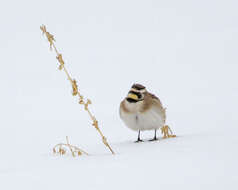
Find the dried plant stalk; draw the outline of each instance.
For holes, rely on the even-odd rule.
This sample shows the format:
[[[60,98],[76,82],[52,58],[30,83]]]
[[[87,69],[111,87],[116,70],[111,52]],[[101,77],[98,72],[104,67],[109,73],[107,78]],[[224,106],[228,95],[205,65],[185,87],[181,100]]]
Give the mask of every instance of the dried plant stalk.
[[[66,75],[72,86],[72,95],[74,96],[78,95],[79,99],[79,104],[83,105],[85,110],[88,114],[93,123],[92,124],[96,129],[99,133],[102,138],[102,142],[106,145],[105,146],[109,148],[112,154],[114,154],[114,152],[108,142],[106,138],[101,131],[98,125],[98,121],[96,119],[92,114],[89,109],[88,106],[92,103],[91,100],[87,99],[87,101],[85,101],[83,96],[80,93],[78,89],[77,83],[75,79],[72,79],[65,67],[65,64],[61,54],[58,51],[54,43],[55,41],[54,36],[47,31],[45,25],[43,25],[39,28],[43,31],[44,36],[45,34],[50,44],[50,50],[52,50],[52,46],[53,47],[57,55],[57,57],[56,57],[59,63],[59,69],[64,71]]]
[[[73,157],[78,156],[80,156],[84,154],[86,155],[90,155],[89,154],[76,146],[74,146],[69,143],[68,136],[66,136],[66,142],[68,143],[64,144],[66,143],[60,143],[54,146],[53,149],[53,153],[56,154],[62,155],[66,154],[67,150],[65,149],[67,148],[69,149]]]
[[[168,125],[165,125],[165,126],[161,128],[161,133],[163,134],[163,138],[169,138],[176,137],[176,135],[174,135],[172,131]]]

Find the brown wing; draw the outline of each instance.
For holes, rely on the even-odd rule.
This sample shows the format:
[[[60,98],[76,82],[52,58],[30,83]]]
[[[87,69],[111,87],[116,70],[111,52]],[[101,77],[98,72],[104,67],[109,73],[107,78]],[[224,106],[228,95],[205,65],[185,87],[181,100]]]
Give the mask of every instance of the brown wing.
[[[160,100],[157,96],[153,94],[148,92],[149,93],[147,93],[150,98],[152,99],[153,103],[159,104],[162,108],[162,104]]]
[[[145,98],[144,104],[142,109],[143,111],[147,111],[149,109],[153,106],[154,107],[158,109],[155,109],[159,112],[158,113],[163,115],[164,120],[165,122],[166,117],[165,108],[163,108],[162,104],[159,98],[153,94],[152,94],[148,92],[145,95],[144,100]]]
[[[154,99],[158,99],[159,101],[159,98],[153,94],[148,92],[147,94],[149,94],[147,95]]]

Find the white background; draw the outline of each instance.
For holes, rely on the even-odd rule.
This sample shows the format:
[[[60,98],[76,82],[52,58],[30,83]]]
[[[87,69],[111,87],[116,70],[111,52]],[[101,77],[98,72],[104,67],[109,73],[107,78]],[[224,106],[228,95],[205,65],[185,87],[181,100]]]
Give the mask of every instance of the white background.
[[[17,189],[39,189],[43,190],[50,189],[151,189],[238,189],[237,161],[238,157],[237,146],[237,129],[238,121],[237,117],[238,95],[237,81],[238,61],[238,14],[236,1],[206,0],[194,1],[182,0],[178,1],[172,0],[129,0],[111,1],[107,0],[67,1],[10,1],[0,1],[0,53],[1,57],[0,82],[1,91],[0,106],[0,189],[8,190]],[[138,134],[126,128],[120,119],[118,113],[120,101],[125,97],[131,85],[136,82],[146,85],[147,89],[158,96],[167,110],[167,122],[178,137],[157,142],[134,144]],[[58,65],[54,51],[50,52],[48,43],[38,27],[44,23],[56,39],[56,45],[63,56],[66,66],[74,78],[78,80],[81,93],[93,101],[91,108],[98,121],[101,129],[117,154],[114,156],[104,147],[98,134],[92,126],[88,116],[81,106],[77,104],[78,99],[71,96],[71,87],[64,73],[57,69]],[[75,158],[70,156],[60,157],[52,155],[52,147],[59,142],[64,142],[67,134],[71,142],[89,152],[92,156]],[[143,132],[143,139],[153,138],[153,132]]]

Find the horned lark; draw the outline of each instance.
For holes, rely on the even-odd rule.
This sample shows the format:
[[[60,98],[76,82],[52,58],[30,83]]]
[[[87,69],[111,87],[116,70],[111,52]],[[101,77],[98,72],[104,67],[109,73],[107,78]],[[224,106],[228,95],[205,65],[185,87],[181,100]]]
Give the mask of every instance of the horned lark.
[[[153,130],[155,131],[154,138],[150,141],[158,140],[156,134],[157,130],[160,129],[164,129],[161,131],[165,133],[164,138],[166,134],[168,138],[169,136],[168,131],[169,127],[165,126],[166,114],[165,109],[162,105],[158,97],[148,92],[144,86],[140,84],[134,84],[131,88],[126,98],[121,102],[120,107],[120,116],[123,121],[127,127],[135,131],[138,131],[138,138],[136,142],[138,142],[142,141],[140,137],[140,131],[149,130]]]

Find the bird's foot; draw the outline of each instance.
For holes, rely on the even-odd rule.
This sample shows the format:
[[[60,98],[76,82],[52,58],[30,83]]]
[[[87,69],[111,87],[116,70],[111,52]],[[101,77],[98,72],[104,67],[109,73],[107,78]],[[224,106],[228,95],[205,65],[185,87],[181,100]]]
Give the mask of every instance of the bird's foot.
[[[135,143],[144,142],[143,140],[139,139],[138,138],[136,142],[135,140]]]
[[[160,139],[156,138],[152,138],[154,139],[150,139],[149,141],[158,141]]]
[[[172,138],[177,136],[175,135],[174,135],[172,131],[168,125],[166,125],[161,128],[161,132],[162,132],[164,140],[166,138]]]

